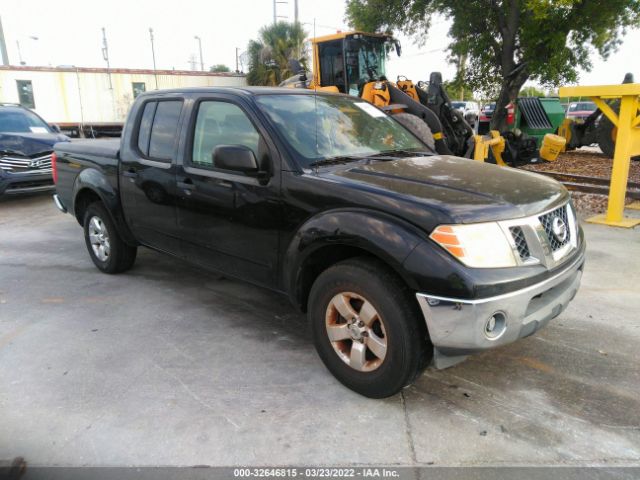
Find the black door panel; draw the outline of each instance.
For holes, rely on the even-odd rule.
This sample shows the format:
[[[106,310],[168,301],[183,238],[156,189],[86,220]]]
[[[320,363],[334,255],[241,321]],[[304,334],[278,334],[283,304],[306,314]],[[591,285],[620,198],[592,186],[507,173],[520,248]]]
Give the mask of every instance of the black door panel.
[[[249,115],[236,104],[207,98],[199,104],[194,113],[197,117],[195,122],[189,150],[177,175],[177,221],[184,256],[208,267],[251,282],[272,287],[277,279],[278,244],[281,209],[279,194],[279,177],[272,177],[263,185],[256,177],[237,172],[215,169],[212,156],[213,150],[220,145],[242,145],[251,149],[263,165],[271,160],[272,154],[263,137]]]
[[[179,244],[176,217],[176,202],[177,194],[175,161],[180,130],[180,119],[183,103],[181,99],[152,100],[141,107],[139,118],[136,125],[135,148],[124,149],[120,165],[120,191],[127,222],[135,237],[142,243],[175,254],[179,254]]]

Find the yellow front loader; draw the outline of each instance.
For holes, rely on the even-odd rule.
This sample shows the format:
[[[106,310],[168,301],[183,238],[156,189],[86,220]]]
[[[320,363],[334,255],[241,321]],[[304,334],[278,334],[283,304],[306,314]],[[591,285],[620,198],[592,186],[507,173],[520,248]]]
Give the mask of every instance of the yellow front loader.
[[[432,73],[429,82],[419,82],[415,84],[409,79],[400,76],[395,83],[386,78],[386,61],[391,51],[401,54],[400,43],[390,35],[351,31],[311,39],[313,63],[312,76],[305,74],[296,61],[291,68],[301,73],[284,81],[280,86],[291,87],[302,87],[342,93],[360,97],[386,111],[440,154],[455,155],[483,161],[490,156],[496,163],[504,165],[503,154],[506,148],[504,139],[496,132],[483,136],[477,135],[459,112],[453,108],[443,86],[441,74],[436,72]]]

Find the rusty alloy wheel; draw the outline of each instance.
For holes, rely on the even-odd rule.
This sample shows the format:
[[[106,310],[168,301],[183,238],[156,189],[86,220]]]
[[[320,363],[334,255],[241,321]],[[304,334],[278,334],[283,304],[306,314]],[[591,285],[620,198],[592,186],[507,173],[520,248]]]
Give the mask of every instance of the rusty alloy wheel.
[[[327,335],[336,353],[341,360],[355,370],[363,372],[372,372],[382,365],[387,353],[387,338],[383,320],[371,303],[362,296],[352,292],[341,292],[334,296],[329,303],[326,310],[325,321]]]

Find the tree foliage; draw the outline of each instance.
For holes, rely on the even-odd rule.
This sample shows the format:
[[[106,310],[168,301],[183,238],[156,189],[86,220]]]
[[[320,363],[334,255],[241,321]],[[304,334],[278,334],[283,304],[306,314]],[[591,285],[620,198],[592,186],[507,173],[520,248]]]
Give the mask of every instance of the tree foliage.
[[[498,92],[497,108],[492,120],[492,128],[504,127],[506,113],[503,107],[514,100],[527,80],[534,80],[543,85],[552,86],[576,82],[579,67],[589,71],[592,67],[591,57],[594,50],[605,58],[616,49],[627,29],[640,25],[640,0],[513,0],[347,0],[347,18],[356,28],[368,31],[390,31],[397,29],[424,42],[433,16],[438,13],[451,20],[449,52],[451,60],[466,56],[467,60],[463,81],[487,97]]]
[[[230,68],[226,65],[222,64],[217,64],[212,66],[211,66],[209,70],[211,72],[220,73],[231,72]]]
[[[519,94],[519,96],[528,97],[543,97],[548,96],[546,92],[533,86],[527,86],[522,88]]]
[[[443,86],[447,94],[452,101],[474,101],[474,95],[473,90],[463,83],[459,82],[457,78],[452,81],[444,81]]]
[[[250,41],[248,46],[249,66],[247,77],[247,82],[251,85],[260,85],[275,86],[288,77],[297,73],[289,70],[289,60],[293,59],[305,61],[303,47],[306,34],[300,23],[279,22],[265,27],[260,30],[258,39]]]

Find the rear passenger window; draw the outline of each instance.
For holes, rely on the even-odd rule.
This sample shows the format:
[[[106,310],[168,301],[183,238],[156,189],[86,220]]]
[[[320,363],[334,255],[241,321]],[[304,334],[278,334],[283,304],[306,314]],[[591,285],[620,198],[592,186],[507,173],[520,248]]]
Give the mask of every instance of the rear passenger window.
[[[138,131],[138,140],[137,145],[139,150],[144,156],[154,160],[161,161],[170,162],[173,156],[178,133],[178,124],[183,102],[180,100],[172,100],[170,101],[154,101],[146,103],[141,118]]]
[[[153,118],[156,110],[157,102],[148,102],[145,106],[140,123],[138,133],[138,149],[146,156],[148,156],[149,150],[149,144],[151,129],[153,122]]]
[[[150,136],[148,157],[157,160],[171,161],[174,151],[175,144],[177,137],[178,126],[182,105],[182,101],[160,101],[157,105]]]
[[[245,113],[237,106],[231,103],[219,101],[204,101],[199,104],[195,128],[192,157],[192,164],[203,167],[213,167],[212,154],[214,148],[220,145],[242,145],[251,149],[258,158],[258,151],[260,138],[259,134]]]

